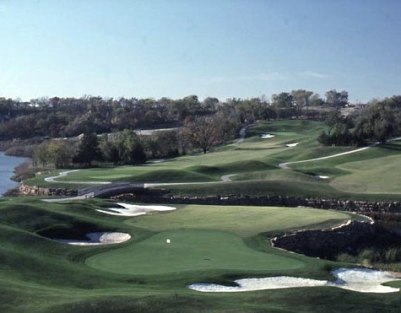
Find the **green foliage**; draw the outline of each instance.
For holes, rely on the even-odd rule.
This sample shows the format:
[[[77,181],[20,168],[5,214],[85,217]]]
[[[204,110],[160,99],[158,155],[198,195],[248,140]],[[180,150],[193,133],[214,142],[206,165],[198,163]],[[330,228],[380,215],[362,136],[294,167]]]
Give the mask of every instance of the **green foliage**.
[[[90,166],[93,161],[97,161],[101,159],[101,154],[97,137],[95,133],[84,133],[80,141],[78,146],[77,153],[74,155],[73,162],[76,163],[82,164],[86,166]]]
[[[70,141],[64,140],[52,140],[44,142],[35,148],[33,155],[33,162],[36,167],[40,167],[44,168],[48,166],[53,166],[57,169],[60,168],[64,168],[70,165],[72,161],[72,156],[75,149],[73,145]]]
[[[115,141],[115,145],[118,151],[119,159],[122,164],[127,164],[131,165],[142,164],[146,162],[146,156],[142,145],[139,138],[134,131],[129,130],[125,129],[122,133],[118,134]]]

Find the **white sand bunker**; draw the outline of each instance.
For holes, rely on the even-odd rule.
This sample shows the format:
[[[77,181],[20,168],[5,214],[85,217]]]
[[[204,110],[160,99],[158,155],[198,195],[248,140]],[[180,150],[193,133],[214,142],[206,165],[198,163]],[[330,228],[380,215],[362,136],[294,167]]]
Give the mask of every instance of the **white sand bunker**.
[[[59,242],[71,245],[89,246],[92,245],[101,245],[116,244],[124,242],[129,240],[131,237],[130,235],[126,233],[116,232],[96,232],[92,233],[89,233],[85,235],[88,237],[88,241],[77,240],[55,239]]]
[[[329,176],[321,175],[317,176],[321,179],[329,179]]]
[[[288,147],[295,147],[300,143],[290,143],[285,145]]]
[[[333,271],[333,275],[338,279],[335,283],[336,286],[344,289],[356,291],[366,293],[386,293],[397,292],[401,289],[382,285],[380,284],[400,279],[395,276],[389,272],[367,269],[360,268],[350,269],[341,268]]]
[[[269,134],[262,134],[260,137],[263,139],[267,139],[275,137],[275,135]]]
[[[318,280],[299,278],[283,276],[278,277],[260,278],[239,279],[234,282],[239,286],[227,286],[215,284],[206,284],[202,283],[194,284],[190,285],[189,288],[197,291],[206,292],[238,292],[251,291],[262,290],[279,289],[290,288],[307,287],[326,286],[328,282],[323,280],[322,281]]]
[[[149,205],[151,206],[139,205],[127,204],[123,203],[119,203],[117,204],[124,208],[108,208],[107,211],[98,209],[96,210],[99,212],[112,215],[123,216],[136,216],[143,215],[156,211],[158,212],[163,211],[169,211],[176,210],[176,208],[175,207],[163,206],[155,206]]]
[[[318,280],[283,276],[263,278],[257,278],[241,279],[234,281],[238,286],[227,286],[215,284],[210,284],[200,283],[189,285],[190,289],[202,292],[238,292],[262,290],[280,289],[287,288],[312,287],[330,286],[365,293],[385,293],[398,292],[399,288],[383,286],[380,284],[391,281],[400,280],[389,272],[358,268],[354,269],[349,269],[341,268],[332,272],[337,279],[334,283],[324,280]]]

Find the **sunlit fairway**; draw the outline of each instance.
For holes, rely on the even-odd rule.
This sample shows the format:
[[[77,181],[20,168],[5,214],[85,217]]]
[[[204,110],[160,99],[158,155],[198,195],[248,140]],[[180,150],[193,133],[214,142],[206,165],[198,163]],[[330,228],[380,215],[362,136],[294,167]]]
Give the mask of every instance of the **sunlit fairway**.
[[[243,237],[253,236],[262,233],[274,231],[280,231],[314,225],[327,222],[334,224],[343,222],[351,217],[349,214],[336,211],[320,210],[308,208],[291,208],[240,206],[216,206],[194,205],[179,206],[177,211],[128,219],[126,223],[137,227],[144,228],[154,231],[167,231],[177,229],[195,229],[225,231],[231,232]]]
[[[248,128],[246,139],[240,143],[236,141],[214,149],[209,153],[188,155],[166,160],[160,163],[151,163],[140,166],[119,166],[111,168],[98,168],[81,170],[56,179],[60,182],[45,182],[43,177],[56,175],[57,172],[42,174],[26,182],[30,184],[40,186],[69,187],[88,187],[78,182],[115,182],[122,181],[138,183],[162,183],[197,182],[197,185],[169,186],[168,189],[175,194],[194,195],[227,195],[234,194],[257,195],[290,195],[300,197],[324,197],[345,199],[367,197],[372,195],[395,200],[399,198],[401,184],[398,178],[399,168],[400,145],[396,142],[376,147],[353,154],[320,161],[290,164],[288,169],[279,168],[280,163],[297,161],[321,157],[355,149],[355,147],[327,147],[318,145],[317,137],[325,127],[322,122],[295,121],[279,121],[259,123]],[[235,174],[230,177],[231,182],[221,182],[221,176]],[[267,133],[274,134],[274,137],[265,139],[260,136]],[[295,142],[299,144],[293,147],[287,147],[286,144]],[[328,176],[327,180],[319,179],[319,175]]]
[[[331,183],[332,186],[340,190],[350,191],[358,193],[401,193],[401,180],[400,176],[401,162],[401,157],[398,155],[394,155],[368,160],[349,162],[338,166],[339,169],[349,172],[349,174],[335,178]]]
[[[276,168],[281,160],[294,159],[312,156],[316,154],[328,154],[339,150],[330,147],[319,152],[319,146],[315,138],[324,127],[323,123],[307,121],[280,121],[273,123],[265,123],[250,129],[248,138],[240,144],[235,142],[216,149],[210,153],[190,155],[164,161],[165,162],[140,166],[125,166],[110,168],[100,168],[83,170],[71,173],[67,176],[57,179],[61,181],[121,181],[144,182],[196,182],[219,181],[221,176],[227,174],[269,170]],[[27,183],[38,185],[58,185],[54,183],[49,184],[43,181],[44,175],[39,175]],[[261,139],[260,134],[271,128],[276,131],[276,137],[269,139]],[[298,147],[288,148],[286,144],[295,141],[300,142]],[[288,127],[291,131],[289,133],[285,132]],[[58,173],[54,172],[49,175]]]

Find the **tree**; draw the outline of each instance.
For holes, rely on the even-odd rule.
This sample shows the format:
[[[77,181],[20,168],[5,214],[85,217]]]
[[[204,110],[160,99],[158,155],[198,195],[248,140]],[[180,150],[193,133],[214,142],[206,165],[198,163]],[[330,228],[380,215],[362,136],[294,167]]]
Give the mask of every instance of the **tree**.
[[[310,97],[309,102],[309,104],[310,106],[319,107],[323,105],[324,103],[323,99],[321,98],[319,94],[315,93]]]
[[[274,94],[272,97],[272,105],[274,108],[276,112],[277,118],[286,117],[288,117],[292,115],[293,109],[293,97],[290,93],[286,92],[283,92],[279,94]]]
[[[297,89],[299,90],[293,90],[291,93],[295,107],[297,118],[300,114],[303,108],[308,108],[310,104],[310,97],[314,94],[312,93],[314,92],[301,89]]]
[[[218,104],[219,104],[219,100],[216,98],[212,97],[208,97],[203,100],[201,105],[204,110],[209,112],[213,112],[215,111]]]
[[[73,159],[73,162],[83,164],[87,166],[91,165],[92,161],[99,160],[101,159],[101,153],[99,147],[98,139],[95,133],[84,133],[82,137],[78,146],[78,150],[76,154]]]
[[[42,143],[34,149],[33,156],[33,162],[34,166],[42,165],[40,166],[43,168],[45,168],[46,164],[48,164],[50,160],[47,150],[47,143]]]
[[[99,148],[101,152],[102,158],[102,159],[107,162],[111,162],[116,165],[119,161],[119,153],[117,148],[114,142],[110,140],[109,139],[107,134],[104,134],[99,142]]]
[[[138,136],[135,132],[131,130],[126,129],[121,133],[119,134],[116,140],[116,146],[118,150],[119,154],[119,159],[125,164],[129,164],[133,165],[138,164],[142,164],[146,162],[146,155],[144,151],[143,147]]]
[[[44,142],[37,147],[34,151],[33,155],[33,159],[35,166],[41,165],[42,169],[47,165],[52,165],[56,168],[64,168],[68,166],[71,162],[73,152],[72,145],[70,141],[66,140],[53,140]]]
[[[221,139],[220,122],[217,118],[213,117],[198,117],[191,121],[187,122],[183,129],[183,133],[186,138],[191,142],[194,147],[202,148],[203,153],[207,153],[211,147],[219,143]]]
[[[400,125],[401,121],[400,103],[396,102],[394,97],[385,99],[382,101],[374,101],[372,102],[360,112],[356,119],[356,126],[354,132],[356,136],[362,140],[376,140],[384,143],[388,138],[401,134],[401,129]]]
[[[330,106],[338,108],[343,107],[348,104],[348,92],[344,90],[340,92],[338,92],[334,89],[333,89],[326,92],[326,104]]]

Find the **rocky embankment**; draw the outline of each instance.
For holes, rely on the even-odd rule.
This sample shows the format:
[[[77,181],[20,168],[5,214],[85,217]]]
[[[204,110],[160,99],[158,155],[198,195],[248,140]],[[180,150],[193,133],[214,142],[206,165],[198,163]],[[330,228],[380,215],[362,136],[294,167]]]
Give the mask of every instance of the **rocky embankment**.
[[[365,241],[375,235],[378,230],[375,224],[373,223],[357,221],[350,221],[347,223],[335,228],[319,230],[311,230],[299,231],[281,236],[276,237],[271,240],[272,246],[294,252],[304,254],[310,256],[323,258],[334,259],[341,253],[354,253],[357,247],[364,244]]]
[[[383,213],[401,213],[401,202],[397,201],[367,201],[345,200],[314,198],[300,198],[284,196],[240,196],[236,195],[224,196],[194,197],[178,196],[172,196],[161,191],[153,190],[145,190],[140,193],[127,193],[112,197],[121,201],[135,201],[147,203],[164,203],[187,204],[224,205],[253,205],[276,206],[296,207],[301,206],[318,208],[323,209],[329,209],[363,213],[372,213],[376,212]]]
[[[21,183],[18,189],[20,195],[30,195],[34,196],[38,195],[43,196],[66,196],[70,197],[78,195],[78,191],[74,189],[58,188],[47,188],[35,186],[30,186],[23,183]]]

